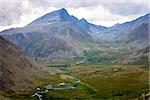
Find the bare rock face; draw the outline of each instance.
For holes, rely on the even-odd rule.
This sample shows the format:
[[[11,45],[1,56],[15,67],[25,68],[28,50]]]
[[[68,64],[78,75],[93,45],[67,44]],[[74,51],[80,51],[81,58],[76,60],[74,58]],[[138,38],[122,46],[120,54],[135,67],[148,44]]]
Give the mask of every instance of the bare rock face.
[[[129,53],[125,55],[121,58],[122,60],[123,61],[120,63],[126,64],[130,64],[128,63],[133,64],[135,64],[133,63],[138,64],[143,63],[144,64],[148,64],[150,62],[149,58],[150,54],[149,56],[150,52],[149,49],[150,47],[149,46],[143,49],[132,52]]]
[[[129,47],[133,50],[140,50],[147,47],[149,44],[149,34],[150,36],[149,29],[149,25],[150,23],[148,22],[143,24],[142,24],[138,27],[134,29],[131,31],[130,32],[127,36],[127,41],[126,42]]]
[[[128,63],[140,63],[142,62],[148,64],[148,62],[150,62],[148,58],[149,54],[150,54],[149,49],[150,48],[149,39],[150,32],[149,31],[149,22],[142,24],[138,27],[133,30],[127,35],[127,39],[126,44],[128,46],[130,53],[122,57],[123,59],[123,63],[127,64]]]
[[[46,72],[47,74],[46,68],[45,68],[42,66],[40,66],[33,61],[29,58],[24,55],[17,46],[6,40],[2,37],[0,35],[0,91],[9,91],[9,90],[17,92],[21,92],[25,93],[29,91],[33,88],[37,86],[37,84],[35,82],[36,77],[38,80],[41,77],[45,76]]]

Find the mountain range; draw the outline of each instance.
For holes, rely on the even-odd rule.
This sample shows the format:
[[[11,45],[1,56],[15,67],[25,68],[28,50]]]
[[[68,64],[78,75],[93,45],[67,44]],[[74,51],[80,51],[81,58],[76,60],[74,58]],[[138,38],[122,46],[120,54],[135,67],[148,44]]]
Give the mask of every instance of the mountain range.
[[[106,97],[110,95],[119,97],[123,96],[123,98],[128,95],[139,91],[138,93],[139,97],[147,87],[147,79],[148,73],[144,68],[149,69],[148,68],[149,63],[148,58],[150,53],[149,48],[150,48],[149,39],[150,34],[149,29],[150,19],[150,15],[149,13],[132,21],[123,23],[121,24],[117,24],[111,27],[107,27],[90,23],[84,18],[78,20],[74,15],[69,15],[66,9],[62,8],[62,9],[51,12],[37,19],[25,26],[21,28],[13,28],[5,30],[0,33],[0,96],[2,100],[24,100],[37,99],[36,97],[32,99],[31,94],[37,90],[36,94],[40,100],[42,95],[42,99],[53,99],[53,97],[57,99],[63,99],[62,95],[66,95],[66,91],[67,91],[67,96],[72,99],[70,95],[77,96],[83,95],[84,97],[84,91],[87,93],[89,98],[101,95]],[[71,90],[58,90],[46,91],[44,86],[48,84],[53,84],[48,86],[52,87],[59,86],[59,84],[70,84],[64,87],[68,88],[68,86],[73,84],[73,89],[71,86]],[[143,68],[141,69],[137,67],[138,64],[143,66]],[[102,87],[102,91],[97,90],[98,86]],[[107,95],[101,94],[105,89],[107,94]],[[111,89],[114,85],[115,91],[111,91]],[[83,75],[79,77],[82,82],[78,79],[78,75]],[[77,75],[71,72],[77,71]],[[128,67],[123,67],[126,63]],[[97,92],[101,93],[99,94],[92,94]],[[78,97],[73,97],[73,99],[78,99]],[[77,77],[77,81],[73,82]],[[111,81],[113,84],[109,85]],[[126,89],[128,85],[130,88]],[[35,62],[34,60],[38,61],[40,62]],[[71,67],[74,70],[70,70]],[[58,83],[62,81],[64,83]],[[103,83],[100,86],[99,83]],[[81,99],[85,99],[82,96]],[[107,84],[108,88],[105,87]],[[45,94],[40,92],[45,92]],[[144,75],[144,77],[140,75]],[[43,89],[40,87],[44,87]],[[86,80],[85,75],[87,78]]]
[[[90,23],[83,18],[79,20],[75,17],[71,15],[69,15],[66,9],[63,8],[56,11],[54,11],[43,16],[37,19],[25,26],[21,28],[14,28],[2,31],[0,34],[1,35],[5,38],[9,40],[20,47],[22,51],[32,58],[39,61],[46,61],[44,60],[52,61],[56,61],[60,60],[69,59],[80,56],[84,50],[87,50],[94,47],[104,45],[123,45],[128,47],[130,52],[135,51],[137,51],[145,48],[149,46],[148,41],[148,35],[149,33],[148,28],[150,20],[150,15],[149,13],[130,22],[115,25],[111,27],[106,27],[99,25],[95,25],[91,23]]]

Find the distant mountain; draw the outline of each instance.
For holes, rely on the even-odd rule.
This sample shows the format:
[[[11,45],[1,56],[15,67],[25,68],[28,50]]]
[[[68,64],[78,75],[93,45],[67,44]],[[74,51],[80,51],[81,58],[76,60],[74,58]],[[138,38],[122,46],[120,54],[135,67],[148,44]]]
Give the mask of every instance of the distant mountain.
[[[0,36],[0,85],[0,91],[1,93],[6,92],[12,91],[12,93],[26,93],[30,91],[37,86],[37,85],[36,81],[41,79],[41,78],[46,76],[47,70],[45,67],[39,65],[23,54],[17,46],[11,43],[7,40]]]
[[[63,8],[62,9],[49,13],[35,20],[26,26],[21,28],[14,28],[0,32],[0,36],[1,35],[12,42],[18,45],[27,55],[36,60],[47,60],[54,61],[68,59],[73,58],[79,56],[81,56],[82,52],[83,51],[97,46],[98,45],[125,45],[129,46],[137,40],[136,36],[134,40],[130,38],[130,33],[132,37],[133,36],[131,33],[139,34],[135,31],[139,29],[143,24],[145,28],[145,24],[148,25],[149,19],[150,14],[148,14],[130,22],[128,22],[121,24],[117,24],[111,27],[107,27],[95,25],[85,20],[84,18],[79,20],[75,17],[71,15],[69,15],[67,11]],[[144,43],[147,41],[147,37],[145,42],[145,40],[144,39]],[[137,48],[138,46],[136,42]],[[145,32],[145,30],[142,31]],[[143,39],[145,38],[144,36]]]
[[[116,32],[119,32],[121,34],[126,34],[130,32],[132,30],[138,27],[144,23],[146,23],[150,22],[150,14],[149,13],[136,19],[132,21],[123,23],[121,24],[117,24],[109,28],[110,33],[111,31],[114,32],[112,31]]]
[[[83,18],[78,21],[77,22],[78,25],[85,31],[93,37],[95,38],[95,37],[99,36],[99,34],[103,33],[103,31],[107,29],[107,27],[95,25],[88,22]]]
[[[3,36],[19,46],[27,55],[37,60],[61,60],[75,57],[76,56],[80,55],[80,54],[85,47],[87,47],[92,43],[94,43],[93,37],[90,35],[83,29],[78,25],[76,24],[79,20],[73,16],[70,16],[65,9],[61,9],[47,14],[37,19],[26,26],[22,28],[18,28],[7,30],[4,31],[0,33]]]
[[[58,21],[77,21],[78,19],[76,17],[72,16],[70,16],[66,10],[67,9],[62,8],[62,9],[55,11],[54,11],[43,16],[35,20],[26,26],[33,26],[40,25],[44,24],[45,26],[45,24],[54,23]]]
[[[149,21],[148,23],[144,23],[139,26],[131,31],[127,34],[125,39],[126,41],[124,45],[125,45],[129,48],[129,52],[131,52],[127,54],[122,57],[122,63],[126,63],[125,64],[129,63],[144,64],[142,63],[148,64],[150,61],[148,61],[148,57],[150,53],[150,52],[149,48],[150,50],[149,38],[150,34],[149,29]]]
[[[100,37],[104,38],[104,39],[109,41],[110,42],[115,41],[113,40],[118,41],[123,41],[127,34],[128,35],[130,32],[131,34],[131,31],[136,29],[137,28],[141,25],[144,24],[148,24],[150,21],[150,13],[147,14],[136,19],[132,21],[123,23],[121,24],[115,24],[114,26],[110,27],[103,31],[100,35]]]
[[[130,34],[127,35],[127,39],[126,44],[128,44],[129,47],[133,50],[139,50],[144,48],[148,46],[149,44],[149,34],[150,36],[149,29],[149,23],[143,23],[143,24],[139,26],[128,33]]]
[[[132,21],[123,23],[122,24],[118,24],[111,27],[111,29],[120,30],[118,31],[122,32],[123,35],[123,33],[126,34],[132,30],[136,28],[145,23],[149,23],[150,21],[150,13],[147,14],[136,19]]]
[[[99,35],[100,30],[103,30],[107,28],[103,26],[98,26],[90,23],[88,22],[83,18],[79,20],[75,17],[71,15],[69,15],[67,11],[65,10],[67,9],[62,8],[62,9],[55,11],[54,11],[43,16],[39,18],[32,22],[28,25],[26,26],[37,26],[41,25],[39,26],[43,25],[45,26],[47,24],[55,24],[55,23],[59,24],[59,22],[65,22],[63,21],[68,22],[72,22],[75,26],[75,24],[80,27],[82,31],[86,32],[93,36],[97,35],[98,33]]]

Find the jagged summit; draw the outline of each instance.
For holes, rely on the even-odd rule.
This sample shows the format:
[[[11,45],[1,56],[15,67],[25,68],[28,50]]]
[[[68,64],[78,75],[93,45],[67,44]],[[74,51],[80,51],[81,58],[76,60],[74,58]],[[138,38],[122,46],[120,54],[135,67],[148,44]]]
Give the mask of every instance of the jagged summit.
[[[87,25],[91,24],[89,22],[88,23],[86,19],[83,18],[81,19],[77,22],[81,27],[83,24],[84,28],[85,26],[88,27]]]
[[[70,16],[65,8],[61,8],[61,9],[54,11],[50,13],[47,14],[49,15],[50,14],[51,15],[52,14],[56,16],[60,15],[62,17],[66,17]]]
[[[87,22],[87,20],[83,18],[78,21],[82,22]]]
[[[69,15],[66,9],[65,8],[61,8],[61,9],[54,11],[44,15],[41,17],[35,20],[29,24],[28,25],[28,26],[32,26],[42,24],[52,23],[58,21],[77,21],[78,19],[76,17]]]
[[[68,13],[66,9],[64,8],[62,8],[56,11],[57,12],[62,12],[65,13],[63,12]]]

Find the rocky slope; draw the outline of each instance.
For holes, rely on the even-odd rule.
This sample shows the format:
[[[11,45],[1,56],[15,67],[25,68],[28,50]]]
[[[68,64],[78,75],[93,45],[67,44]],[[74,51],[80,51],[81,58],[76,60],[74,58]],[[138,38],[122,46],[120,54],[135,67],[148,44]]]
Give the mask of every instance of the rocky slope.
[[[40,79],[44,77],[45,77],[47,72],[45,67],[39,65],[23,54],[17,46],[6,40],[2,37],[0,35],[0,92],[5,92],[12,91],[14,93],[26,93],[28,92],[37,86],[36,80]]]
[[[136,28],[130,31],[128,35],[127,33],[125,45],[128,47],[130,53],[129,53],[124,56],[123,57],[123,63],[144,63],[148,64],[149,60],[148,57],[150,53],[149,50],[150,46],[149,41],[150,32],[149,34],[149,22],[145,23],[144,23],[139,26]]]
[[[144,64],[149,65],[150,61],[149,56],[150,58],[150,53],[149,49],[150,47],[145,47],[147,48],[144,48],[140,50],[132,52],[129,53],[124,55],[123,57],[122,55],[121,62],[121,63],[126,64]]]
[[[150,36],[149,31],[149,23],[143,23],[143,24],[129,32],[129,33],[126,38],[127,38],[126,43],[130,48],[132,50],[139,50],[145,48],[149,45],[149,34]]]

